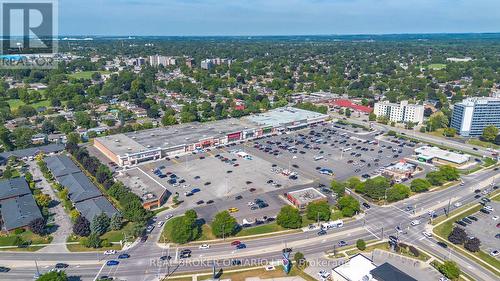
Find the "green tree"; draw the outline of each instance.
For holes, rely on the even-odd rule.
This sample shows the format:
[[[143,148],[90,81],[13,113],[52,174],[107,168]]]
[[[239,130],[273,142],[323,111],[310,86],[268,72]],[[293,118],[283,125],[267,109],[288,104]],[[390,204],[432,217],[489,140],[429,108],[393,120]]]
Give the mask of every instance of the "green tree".
[[[177,120],[176,120],[175,116],[166,114],[162,117],[161,121],[162,125],[167,126],[168,126],[172,125],[177,124]]]
[[[101,215],[96,215],[92,220],[90,226],[91,232],[96,234],[100,236],[107,232],[108,229],[110,225],[110,220],[108,216],[104,213],[99,214]]]
[[[380,176],[370,179],[368,179],[364,184],[364,193],[369,197],[373,199],[379,200],[383,199],[385,195],[385,191],[389,188],[390,185],[388,179],[384,177]]]
[[[461,273],[460,269],[457,264],[453,261],[448,260],[441,264],[438,269],[443,275],[449,279],[453,280],[458,278],[459,277]]]
[[[376,116],[373,112],[369,114],[369,121],[376,121],[377,116]]]
[[[298,267],[301,268],[303,268],[306,264],[306,260],[304,254],[300,252],[296,252],[293,257],[293,259]]]
[[[217,237],[225,237],[233,235],[236,232],[237,228],[237,222],[235,218],[231,216],[229,212],[227,211],[223,211],[216,214],[212,223],[211,222],[212,233]]]
[[[425,179],[418,178],[416,179],[415,179],[411,182],[410,187],[413,192],[417,192],[418,193],[428,191],[431,186],[432,186],[430,182],[429,181]]]
[[[443,131],[443,135],[447,137],[454,137],[457,133],[456,129],[454,128],[445,128]]]
[[[407,186],[403,184],[395,184],[392,188],[388,189],[387,194],[387,199],[389,202],[393,202],[408,198],[411,193],[410,188]]]
[[[439,171],[431,171],[433,172],[429,172],[426,176],[427,181],[434,186],[439,186],[446,182],[446,177]]]
[[[481,137],[484,140],[488,142],[493,142],[498,135],[499,135],[499,129],[493,125],[486,126],[483,130]]]
[[[439,168],[439,171],[447,181],[451,181],[458,180],[460,177],[460,173],[457,168],[453,167],[449,165],[444,165]]]
[[[39,206],[43,208],[44,207],[48,207],[52,200],[51,199],[49,195],[48,194],[40,193],[39,193],[34,196],[35,198],[35,200],[38,205]]]
[[[82,245],[88,248],[100,248],[101,246],[102,241],[97,233],[92,233],[87,237],[82,239],[81,242]]]
[[[300,215],[299,210],[291,206],[287,205],[287,206],[282,207],[280,211],[277,216],[277,224],[285,228],[291,228],[293,229],[300,228],[302,224],[302,218]]]
[[[322,201],[318,201],[320,202],[313,202],[307,205],[306,212],[307,218],[310,220],[316,220],[318,219],[322,221],[327,221],[330,219],[331,211],[328,202]]]
[[[359,250],[364,251],[366,248],[366,242],[362,239],[358,239],[356,242],[356,246]]]
[[[349,195],[346,195],[341,198],[337,201],[337,205],[340,210],[345,217],[351,217],[353,216],[360,211],[360,205],[358,200],[357,200],[353,197]]]
[[[39,281],[67,281],[69,280],[65,272],[65,271],[60,270],[62,271],[50,271],[46,273],[40,275],[36,280]]]
[[[114,213],[112,217],[110,223],[110,227],[111,229],[117,231],[115,230],[120,230],[122,227],[123,223],[121,215],[118,213]]]
[[[339,198],[343,196],[345,192],[346,184],[338,181],[336,180],[332,180],[331,184],[331,188],[334,193],[336,194],[337,198]]]

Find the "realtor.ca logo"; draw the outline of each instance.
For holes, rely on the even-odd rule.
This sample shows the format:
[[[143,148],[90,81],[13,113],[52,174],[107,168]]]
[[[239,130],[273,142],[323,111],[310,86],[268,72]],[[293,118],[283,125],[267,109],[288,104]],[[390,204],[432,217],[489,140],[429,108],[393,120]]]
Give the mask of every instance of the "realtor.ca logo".
[[[57,43],[57,0],[0,0],[0,68],[41,68],[46,69],[56,67]]]

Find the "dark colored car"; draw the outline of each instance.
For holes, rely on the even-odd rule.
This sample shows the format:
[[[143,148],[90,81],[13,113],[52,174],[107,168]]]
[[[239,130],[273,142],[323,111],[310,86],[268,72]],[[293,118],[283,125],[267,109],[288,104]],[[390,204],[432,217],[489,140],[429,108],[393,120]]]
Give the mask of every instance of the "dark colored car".
[[[2,266],[0,266],[0,272],[9,272],[10,270],[10,268]]]
[[[113,260],[108,260],[106,263],[107,266],[115,266],[119,264],[119,261]]]
[[[211,204],[215,202],[213,200],[209,200],[205,203],[207,204]]]
[[[173,258],[171,256],[167,255],[163,256],[162,257],[161,255],[160,260],[170,260]]]
[[[241,243],[237,245],[236,248],[237,249],[245,249],[246,248],[246,244]]]
[[[240,265],[242,264],[241,260],[232,260],[231,263],[231,265],[235,266]]]
[[[118,257],[118,259],[127,259],[131,256],[129,254],[125,253],[124,254],[120,254]]]
[[[55,266],[56,269],[60,269],[67,268],[69,265],[65,263],[57,263]]]
[[[449,246],[445,243],[440,241],[436,243],[438,244],[436,245],[438,245],[443,248],[447,248]]]
[[[201,205],[201,204],[205,203],[204,200],[200,200],[196,202],[197,205]]]
[[[317,234],[319,236],[325,235],[328,233],[324,230],[320,230]]]
[[[240,200],[243,199],[243,196],[239,195],[235,197],[236,200]]]
[[[362,204],[366,209],[370,209],[371,207],[368,203],[364,202]]]

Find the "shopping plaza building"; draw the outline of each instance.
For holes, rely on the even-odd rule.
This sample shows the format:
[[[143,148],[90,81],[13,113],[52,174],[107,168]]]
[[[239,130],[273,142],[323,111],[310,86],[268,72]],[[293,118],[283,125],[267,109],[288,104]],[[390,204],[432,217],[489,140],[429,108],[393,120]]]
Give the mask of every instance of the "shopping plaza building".
[[[249,116],[238,119],[234,118],[204,123],[191,123],[107,136],[94,139],[94,146],[109,159],[118,165],[124,167],[135,165],[142,162],[180,155],[200,149],[218,146],[240,141],[253,139],[268,135],[305,128],[313,124],[324,122],[328,119],[328,115],[290,107],[276,109],[263,113]]]

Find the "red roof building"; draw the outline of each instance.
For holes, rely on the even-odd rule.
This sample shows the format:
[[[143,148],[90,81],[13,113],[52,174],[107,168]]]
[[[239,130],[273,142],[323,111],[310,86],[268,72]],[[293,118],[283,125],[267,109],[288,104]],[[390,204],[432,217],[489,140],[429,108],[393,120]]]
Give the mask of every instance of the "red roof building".
[[[337,106],[345,108],[349,108],[356,111],[367,113],[371,113],[373,110],[373,108],[366,106],[359,105],[351,102],[350,100],[344,99],[339,99],[332,101],[330,104],[334,106]]]

